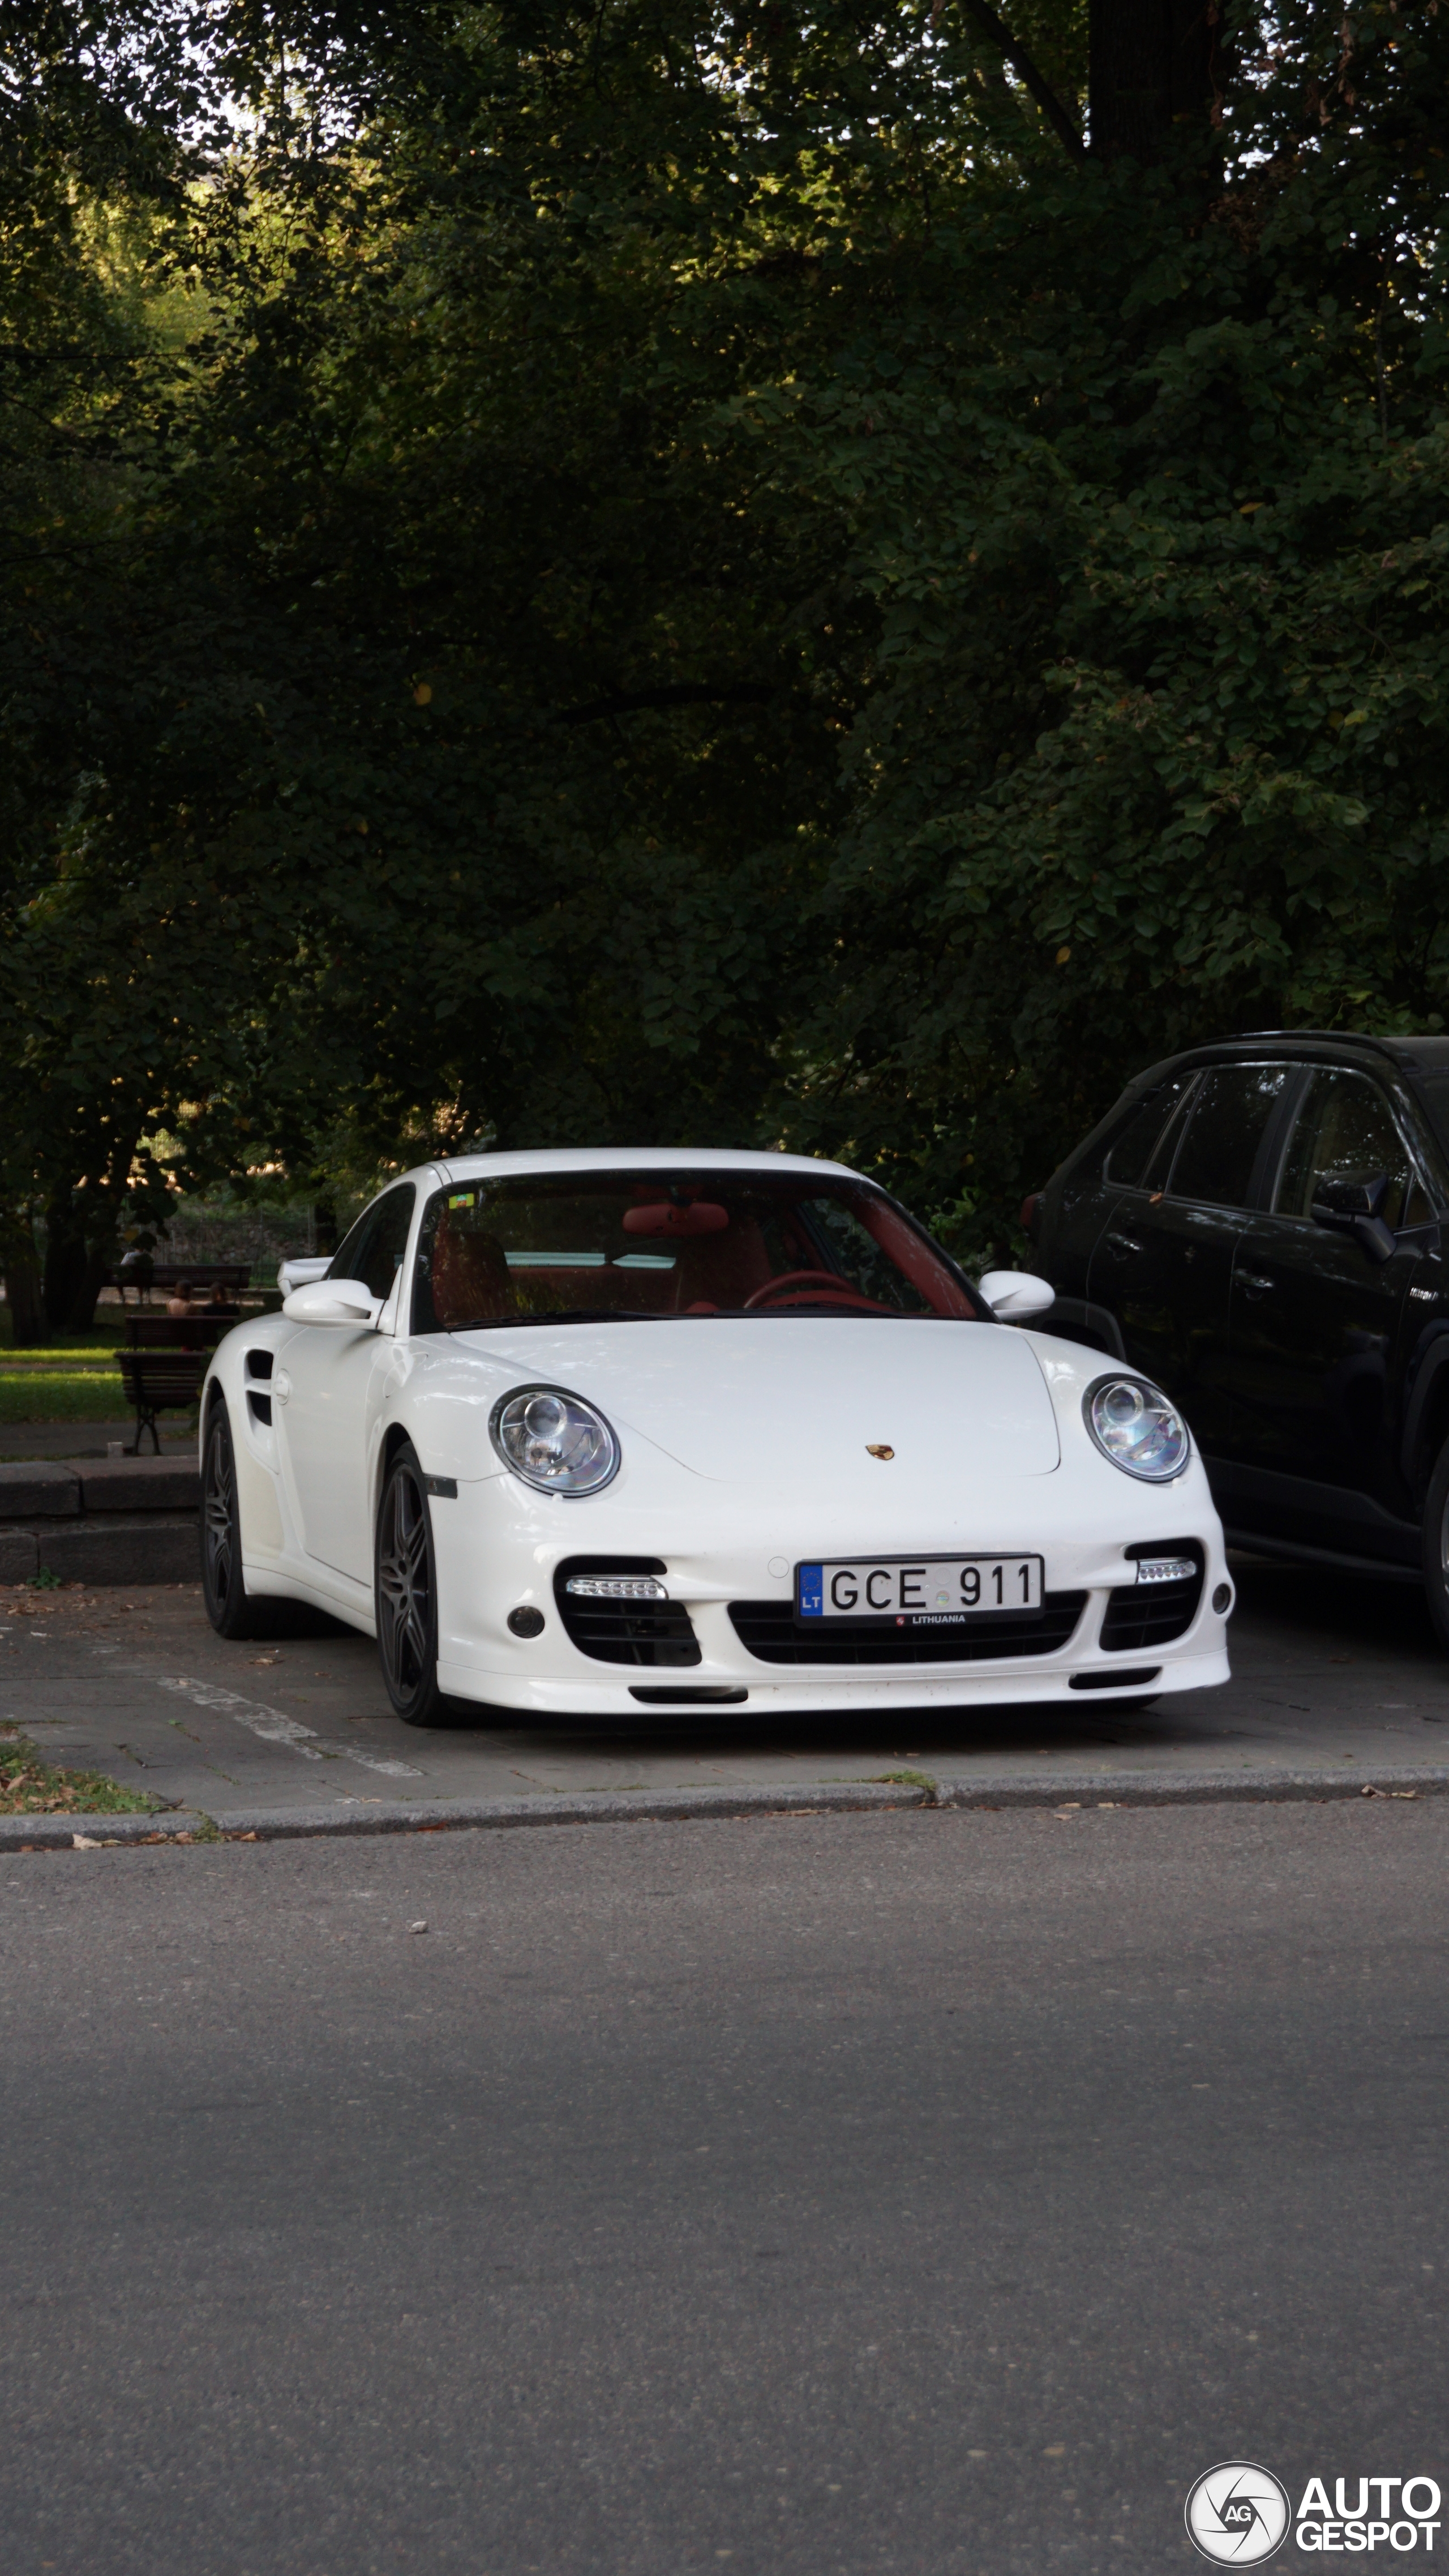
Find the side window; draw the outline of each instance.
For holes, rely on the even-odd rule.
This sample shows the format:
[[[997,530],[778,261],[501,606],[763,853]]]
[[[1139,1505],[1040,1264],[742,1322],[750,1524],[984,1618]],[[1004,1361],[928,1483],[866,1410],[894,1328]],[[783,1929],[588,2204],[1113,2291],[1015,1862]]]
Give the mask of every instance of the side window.
[[[1147,1185],[1147,1175],[1160,1139],[1193,1076],[1186,1074],[1157,1088],[1138,1104],[1112,1144],[1104,1169],[1105,1179],[1120,1186],[1139,1187]]]
[[[380,1202],[375,1202],[365,1210],[343,1239],[331,1261],[328,1275],[337,1278],[362,1278],[365,1272],[358,1265],[366,1261],[379,1214]]]
[[[384,1300],[391,1294],[396,1275],[405,1255],[415,1200],[415,1185],[406,1182],[390,1190],[365,1211],[343,1241],[330,1266],[329,1276],[363,1280],[373,1296]]]
[[[1205,1073],[1173,1164],[1170,1195],[1212,1205],[1236,1208],[1246,1207],[1254,1165],[1271,1116],[1287,1082],[1290,1069],[1286,1064],[1217,1066]]]
[[[508,1256],[498,1231],[500,1220],[506,1225],[506,1209],[492,1212],[487,1193],[476,1185],[437,1190],[425,1205],[413,1280],[411,1331],[416,1334],[455,1330],[520,1311],[520,1297],[509,1269]]]
[[[1305,1096],[1286,1156],[1275,1204],[1277,1213],[1307,1219],[1319,1184],[1327,1178],[1363,1178],[1388,1175],[1391,1185],[1381,1213],[1391,1230],[1403,1224],[1412,1168],[1386,1099],[1367,1076],[1345,1070],[1316,1073]]]

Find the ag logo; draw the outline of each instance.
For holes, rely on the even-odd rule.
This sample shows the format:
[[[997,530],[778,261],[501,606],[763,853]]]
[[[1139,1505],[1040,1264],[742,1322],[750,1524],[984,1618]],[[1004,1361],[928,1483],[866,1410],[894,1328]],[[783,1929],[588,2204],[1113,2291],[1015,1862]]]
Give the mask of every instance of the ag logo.
[[[1291,2518],[1290,2498],[1276,2477],[1253,2463],[1233,2462],[1217,2465],[1198,2479],[1191,2490],[1184,2510],[1188,2534],[1201,2555],[1214,2563],[1244,2568],[1257,2566],[1273,2554],[1285,2537]]]

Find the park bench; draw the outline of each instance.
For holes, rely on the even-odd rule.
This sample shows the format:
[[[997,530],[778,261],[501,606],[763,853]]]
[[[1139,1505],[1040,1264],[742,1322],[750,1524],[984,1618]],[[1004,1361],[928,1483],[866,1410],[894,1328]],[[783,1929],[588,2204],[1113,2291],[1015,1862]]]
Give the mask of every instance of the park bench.
[[[136,1434],[128,1454],[139,1455],[143,1436],[149,1429],[155,1454],[161,1455],[157,1417],[164,1410],[189,1410],[196,1405],[211,1357],[208,1349],[191,1350],[174,1348],[161,1350],[129,1348],[115,1352],[128,1402],[135,1408]]]
[[[236,1306],[177,1317],[127,1310],[124,1318],[127,1343],[132,1350],[210,1351],[240,1317]]]
[[[148,1294],[171,1295],[184,1285],[190,1292],[220,1290],[233,1299],[246,1291],[250,1283],[250,1263],[159,1261],[147,1255],[137,1260],[127,1259],[107,1273],[107,1283],[119,1289],[124,1300],[128,1289],[141,1297]]]

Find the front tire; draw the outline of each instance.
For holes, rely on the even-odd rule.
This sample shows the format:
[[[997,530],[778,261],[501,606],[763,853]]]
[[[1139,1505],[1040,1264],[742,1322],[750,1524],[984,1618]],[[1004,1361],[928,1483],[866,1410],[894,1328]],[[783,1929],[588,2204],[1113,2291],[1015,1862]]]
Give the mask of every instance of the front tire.
[[[1431,1619],[1442,1647],[1449,1651],[1449,1442],[1445,1443],[1435,1467],[1426,1496],[1423,1520],[1423,1571],[1426,1598]]]
[[[225,1400],[218,1394],[212,1398],[203,1453],[201,1529],[201,1581],[206,1612],[214,1631],[230,1641],[247,1641],[342,1635],[349,1633],[328,1614],[303,1601],[267,1595],[248,1596],[245,1587],[235,1447]]]
[[[255,1609],[247,1598],[243,1573],[242,1542],[235,1454],[226,1403],[217,1395],[210,1408],[203,1462],[201,1522],[201,1576],[204,1601],[210,1624],[221,1637],[238,1641],[256,1636]]]
[[[385,1685],[393,1709],[404,1724],[434,1728],[451,1722],[452,1707],[439,1690],[437,1676],[437,1603],[435,1562],[424,1475],[412,1444],[402,1445],[389,1464],[379,1504],[375,1546],[375,1596],[378,1650]]]

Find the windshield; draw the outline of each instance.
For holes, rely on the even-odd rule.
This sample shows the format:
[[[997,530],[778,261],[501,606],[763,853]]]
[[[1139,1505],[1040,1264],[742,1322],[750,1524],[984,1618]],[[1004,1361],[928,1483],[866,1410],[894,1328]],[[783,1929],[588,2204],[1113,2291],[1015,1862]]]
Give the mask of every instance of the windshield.
[[[826,1313],[979,1318],[982,1310],[945,1257],[877,1190],[864,1183],[749,1172],[693,1172],[665,1172],[512,1177],[459,1183],[434,1193],[425,1210],[414,1283],[413,1331],[425,1333],[507,1322],[635,1317]]]

